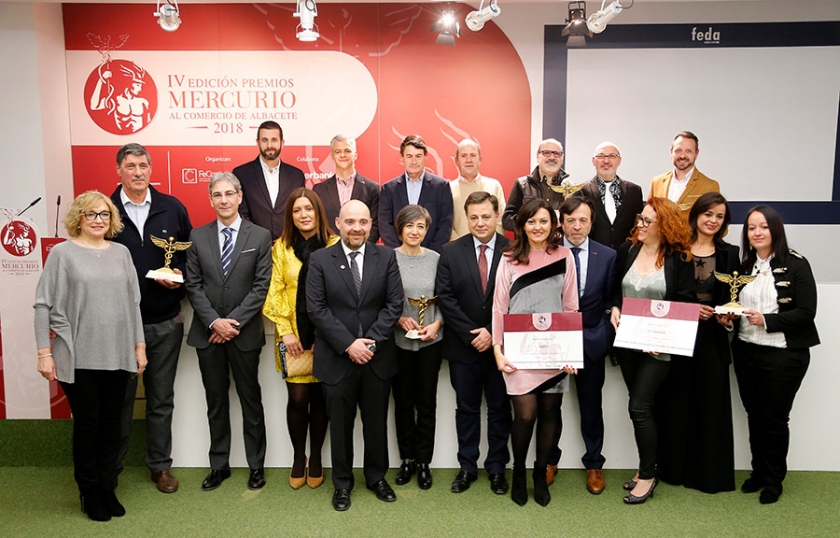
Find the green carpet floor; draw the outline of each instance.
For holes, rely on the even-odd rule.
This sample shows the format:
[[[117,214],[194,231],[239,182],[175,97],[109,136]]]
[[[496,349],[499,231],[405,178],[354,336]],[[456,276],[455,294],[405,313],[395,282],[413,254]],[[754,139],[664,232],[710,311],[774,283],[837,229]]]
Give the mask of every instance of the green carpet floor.
[[[484,472],[469,491],[456,495],[448,490],[456,470],[434,470],[435,485],[422,492],[415,483],[396,488],[398,499],[395,503],[382,503],[363,487],[357,487],[352,494],[352,509],[340,514],[331,508],[332,487],[328,481],[319,489],[290,490],[287,469],[267,469],[267,487],[257,492],[246,489],[247,469],[234,469],[233,476],[214,492],[202,492],[199,487],[207,469],[174,469],[182,488],[170,496],[157,492],[143,467],[130,467],[121,475],[118,493],[127,510],[127,516],[104,523],[91,522],[81,513],[71,467],[0,467],[0,538],[35,537],[245,537],[543,537],[775,537],[835,537],[840,535],[840,473],[793,472],[785,482],[785,492],[776,505],[760,506],[757,495],[734,492],[712,495],[662,484],[646,505],[623,506],[621,482],[631,476],[630,471],[607,470],[607,490],[597,497],[586,492],[584,470],[561,470],[552,488],[552,502],[544,509],[531,499],[525,507],[516,506],[509,497],[492,495]],[[738,485],[747,473],[737,472]],[[356,484],[365,483],[357,470]],[[387,475],[392,484],[395,470]]]

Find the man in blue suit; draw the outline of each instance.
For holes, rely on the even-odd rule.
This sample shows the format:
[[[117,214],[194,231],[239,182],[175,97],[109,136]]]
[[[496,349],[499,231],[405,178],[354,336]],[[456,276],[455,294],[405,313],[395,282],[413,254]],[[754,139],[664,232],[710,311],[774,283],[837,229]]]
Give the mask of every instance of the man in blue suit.
[[[581,419],[581,432],[586,449],[582,462],[587,470],[587,491],[599,495],[605,487],[602,471],[605,459],[601,453],[603,445],[604,427],[602,407],[602,390],[605,379],[605,358],[610,351],[615,336],[607,314],[613,287],[616,283],[616,251],[588,238],[596,211],[590,198],[574,196],[564,201],[559,210],[561,224],[564,236],[563,244],[573,252],[576,261],[579,295],[579,309],[582,314],[584,346],[584,368],[575,375]],[[561,453],[560,447],[556,445],[548,460],[547,481],[550,485],[553,480]],[[558,427],[556,436],[558,444],[562,427]]]
[[[411,204],[419,204],[431,214],[431,222],[422,246],[440,253],[444,244],[450,240],[453,221],[453,200],[450,186],[446,180],[425,170],[427,147],[422,137],[418,135],[408,135],[400,145],[401,161],[406,172],[382,185],[379,208],[379,231],[385,245],[391,248],[398,248],[401,243],[394,226],[397,214],[405,206]]]

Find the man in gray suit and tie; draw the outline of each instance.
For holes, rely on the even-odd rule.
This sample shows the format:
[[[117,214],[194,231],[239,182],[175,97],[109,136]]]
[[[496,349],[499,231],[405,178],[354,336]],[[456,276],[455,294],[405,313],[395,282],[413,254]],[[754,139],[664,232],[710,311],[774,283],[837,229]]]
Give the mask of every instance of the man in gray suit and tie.
[[[205,389],[211,440],[209,455],[211,470],[201,486],[206,492],[216,488],[231,475],[229,460],[231,437],[229,410],[229,378],[232,371],[242,409],[246,456],[250,471],[247,485],[251,489],[260,489],[265,485],[264,466],[266,447],[266,429],[258,376],[259,358],[265,339],[261,311],[268,289],[272,270],[271,235],[267,230],[243,219],[238,212],[242,199],[241,184],[233,173],[216,173],[210,180],[210,200],[218,219],[192,231],[190,238],[193,244],[187,252],[185,286],[194,314],[187,341],[188,345],[196,347],[203,384]]]

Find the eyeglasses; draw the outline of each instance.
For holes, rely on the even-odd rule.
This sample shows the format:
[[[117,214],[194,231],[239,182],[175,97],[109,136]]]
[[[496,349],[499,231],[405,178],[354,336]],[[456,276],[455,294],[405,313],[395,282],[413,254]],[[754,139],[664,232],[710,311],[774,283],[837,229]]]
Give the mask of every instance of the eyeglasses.
[[[224,198],[232,198],[237,195],[239,191],[229,190],[231,191],[220,192],[218,191],[211,193],[211,199],[218,201]]]
[[[614,153],[606,154],[600,153],[595,155],[595,158],[600,160],[607,159],[616,159],[621,158],[619,154]]]
[[[83,213],[83,215],[86,221],[91,222],[95,221],[98,216],[103,222],[110,220],[111,216],[111,211],[106,211],[96,212],[90,211]]]
[[[553,157],[558,158],[559,158],[563,155],[562,151],[545,150],[541,150],[537,152],[539,153],[538,154],[545,158]]]
[[[636,214],[636,225],[641,228],[646,228],[653,224],[657,223],[657,221],[652,220],[642,216],[641,214]]]

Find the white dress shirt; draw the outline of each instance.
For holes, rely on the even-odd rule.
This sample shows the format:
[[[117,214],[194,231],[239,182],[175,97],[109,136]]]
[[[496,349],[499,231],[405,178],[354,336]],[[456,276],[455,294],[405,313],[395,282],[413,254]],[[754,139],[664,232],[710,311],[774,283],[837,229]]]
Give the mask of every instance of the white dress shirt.
[[[687,171],[682,181],[677,179],[677,173],[676,168],[673,172],[668,191],[668,199],[677,203],[686,188],[688,182],[692,176],[695,168],[693,167]]]
[[[141,204],[136,204],[131,201],[123,189],[120,189],[120,195],[121,201],[128,217],[136,226],[141,237],[141,241],[145,241],[144,232],[145,223],[150,212],[151,204],[151,193],[150,189],[146,189],[146,194],[144,200]]]
[[[363,275],[364,257],[365,253],[366,243],[361,246],[357,251],[354,251],[347,247],[343,241],[341,241],[341,245],[348,264],[348,270],[350,269],[350,265],[351,261],[350,253],[354,252],[359,252],[360,256],[356,256],[356,263],[358,267],[360,279],[363,281]]]
[[[589,247],[590,241],[588,236],[578,248],[582,249],[578,252],[580,274],[579,293],[579,298],[584,295],[587,273],[588,269]],[[575,245],[569,242],[567,238],[563,237],[563,246],[569,249],[575,248]],[[609,191],[606,192],[609,196]]]
[[[268,167],[264,160],[260,157],[260,162],[267,188],[269,193],[269,197],[272,207],[273,207],[276,202],[277,197],[279,193],[279,173],[280,161],[278,161],[278,165],[272,169]]]

